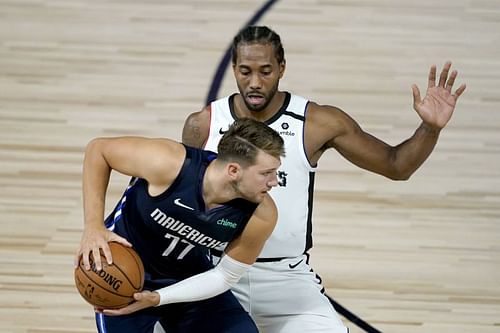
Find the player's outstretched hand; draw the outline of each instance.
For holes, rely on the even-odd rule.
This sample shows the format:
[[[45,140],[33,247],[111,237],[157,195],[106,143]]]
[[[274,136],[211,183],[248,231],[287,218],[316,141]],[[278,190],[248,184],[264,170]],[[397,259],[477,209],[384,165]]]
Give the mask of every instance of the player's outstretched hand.
[[[452,94],[452,89],[458,73],[455,69],[450,74],[451,62],[447,61],[445,64],[440,75],[438,84],[436,86],[436,66],[432,65],[429,72],[427,92],[425,97],[421,100],[420,89],[414,84],[412,87],[414,103],[414,108],[425,124],[435,129],[440,130],[447,124],[451,117],[459,97],[464,91],[467,85],[463,84]]]
[[[160,301],[160,297],[158,293],[149,291],[141,291],[143,292],[133,294],[135,301],[127,306],[119,309],[102,309],[102,311],[105,315],[112,316],[116,316],[129,314],[146,308],[151,307],[158,305]]]

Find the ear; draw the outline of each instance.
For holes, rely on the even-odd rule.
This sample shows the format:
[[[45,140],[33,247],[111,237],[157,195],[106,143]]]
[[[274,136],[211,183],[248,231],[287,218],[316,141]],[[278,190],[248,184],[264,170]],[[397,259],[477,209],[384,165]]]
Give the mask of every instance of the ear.
[[[240,164],[235,162],[231,162],[227,164],[226,169],[227,169],[227,173],[231,180],[238,180],[240,176],[241,172],[242,169]]]
[[[286,62],[284,59],[279,65],[279,78],[281,79],[283,77],[286,67]]]

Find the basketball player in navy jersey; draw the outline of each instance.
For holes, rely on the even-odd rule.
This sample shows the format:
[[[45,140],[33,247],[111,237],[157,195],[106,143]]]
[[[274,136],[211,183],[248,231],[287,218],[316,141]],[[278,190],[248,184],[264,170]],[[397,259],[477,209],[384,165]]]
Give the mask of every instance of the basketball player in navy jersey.
[[[150,333],[159,331],[158,321],[167,333],[174,332],[258,332],[254,322],[229,290],[254,262],[275,225],[277,218],[277,210],[268,192],[277,182],[276,173],[284,152],[283,140],[278,134],[263,123],[248,118],[234,123],[223,136],[218,146],[218,154],[189,147],[167,139],[151,139],[135,137],[101,138],[92,140],[86,148],[83,172],[84,230],[76,258],[83,254],[84,267],[90,269],[90,255],[99,271],[102,267],[99,251],[104,252],[107,262],[112,263],[108,242],[115,241],[134,248],[142,259],[145,269],[145,291],[134,294],[135,302],[121,309],[115,310],[98,309],[96,316],[98,332],[139,332]],[[105,198],[111,169],[135,177],[111,215],[103,223]],[[212,250],[224,251],[222,258],[215,267],[209,254]]]
[[[278,208],[278,224],[263,249],[257,261],[232,289],[234,293],[256,322],[263,333],[343,332],[347,331],[324,293],[320,280],[308,264],[308,251],[312,245],[311,231],[312,199],[315,172],[317,163],[324,152],[332,147],[355,165],[394,180],[407,180],[429,156],[437,142],[441,130],[447,123],[452,115],[458,98],[465,90],[465,84],[451,92],[458,72],[450,71],[451,63],[445,63],[436,86],[436,66],[431,66],[426,97],[422,99],[418,87],[413,85],[414,108],[422,121],[412,136],[397,146],[391,146],[363,131],[357,122],[337,107],[326,105],[319,105],[304,98],[277,89],[285,70],[284,50],[279,36],[266,26],[251,26],[243,29],[234,39],[232,49],[232,66],[239,92],[211,103],[201,111],[191,114],[185,122],[182,139],[186,145],[215,149],[225,129],[238,118],[248,117],[264,122],[280,133],[284,140],[287,153],[278,172],[278,186],[270,192]]]

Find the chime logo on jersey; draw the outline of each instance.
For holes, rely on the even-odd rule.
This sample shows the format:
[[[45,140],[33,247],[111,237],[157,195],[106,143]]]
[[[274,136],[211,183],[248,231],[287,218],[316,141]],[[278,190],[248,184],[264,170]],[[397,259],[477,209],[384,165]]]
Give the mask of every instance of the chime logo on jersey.
[[[235,229],[237,227],[237,223],[232,222],[226,219],[222,218],[223,219],[219,219],[216,223],[223,226],[228,227]]]

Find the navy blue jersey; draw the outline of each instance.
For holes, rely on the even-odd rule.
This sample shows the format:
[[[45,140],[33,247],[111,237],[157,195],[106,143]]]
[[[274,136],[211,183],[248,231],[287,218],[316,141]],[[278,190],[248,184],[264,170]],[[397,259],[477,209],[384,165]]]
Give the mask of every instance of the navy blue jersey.
[[[230,241],[239,236],[258,205],[243,199],[235,199],[213,209],[207,209],[202,195],[204,175],[207,167],[217,155],[212,152],[186,147],[186,158],[178,176],[167,190],[161,194],[153,197],[148,194],[148,182],[143,179],[136,179],[132,186],[127,190],[122,199],[123,205],[118,205],[105,222],[109,228],[115,219],[113,231],[127,239],[140,256],[150,279],[162,279],[166,278],[181,279],[203,272],[213,267],[208,255],[210,249],[222,250]]]

